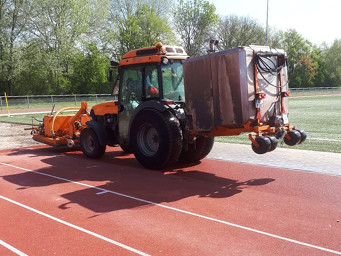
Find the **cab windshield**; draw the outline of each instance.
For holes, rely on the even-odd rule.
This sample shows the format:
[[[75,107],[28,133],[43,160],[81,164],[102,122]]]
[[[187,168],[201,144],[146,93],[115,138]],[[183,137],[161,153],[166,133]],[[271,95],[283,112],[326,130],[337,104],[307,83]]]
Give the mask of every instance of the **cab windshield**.
[[[185,101],[184,85],[183,72],[183,68],[182,64],[180,60],[169,60],[167,64],[162,64],[161,69],[162,74],[163,90],[163,95],[164,99],[168,100],[177,101]]]

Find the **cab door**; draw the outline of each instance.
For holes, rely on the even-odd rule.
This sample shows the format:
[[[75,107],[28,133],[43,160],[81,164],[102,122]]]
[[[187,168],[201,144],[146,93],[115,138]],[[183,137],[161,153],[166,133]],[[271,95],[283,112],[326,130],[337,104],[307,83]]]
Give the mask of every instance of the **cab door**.
[[[130,68],[123,69],[120,81],[120,85],[121,91],[119,101],[122,110],[119,114],[119,125],[118,123],[119,130],[119,134],[120,140],[129,140],[129,125],[132,115],[134,111],[138,106],[142,100],[143,94],[143,71],[142,67],[128,67]]]

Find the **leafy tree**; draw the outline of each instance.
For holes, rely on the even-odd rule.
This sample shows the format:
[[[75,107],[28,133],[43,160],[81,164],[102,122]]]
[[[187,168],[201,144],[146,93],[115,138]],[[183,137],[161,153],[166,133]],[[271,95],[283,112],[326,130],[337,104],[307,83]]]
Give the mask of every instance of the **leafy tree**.
[[[107,22],[107,26],[101,36],[101,40],[103,48],[106,53],[118,59],[124,54],[127,49],[131,50],[135,46],[127,47],[128,43],[122,40],[122,36],[129,38],[129,34],[132,29],[138,29],[139,24],[134,24],[133,17],[137,13],[138,9],[150,9],[146,11],[150,14],[152,9],[154,17],[158,19],[159,24],[150,24],[154,27],[149,27],[149,29],[159,29],[158,26],[165,28],[168,32],[170,25],[170,11],[172,8],[174,0],[111,0],[109,11],[109,17]],[[150,19],[143,16],[143,14],[139,17],[146,20]],[[149,46],[154,45],[156,41],[148,45]],[[133,45],[137,45],[134,42]]]
[[[75,55],[72,63],[74,72],[71,78],[72,84],[72,91],[83,94],[100,93],[111,93],[112,88],[108,85],[107,80],[107,70],[109,66],[109,60],[108,56],[102,53],[97,47],[95,43],[91,43],[86,47],[85,51],[80,52]]]
[[[326,61],[323,55],[323,53],[322,49],[316,46],[313,46],[312,48],[311,57],[316,69],[316,74],[314,77],[313,81],[314,87],[319,87],[324,86],[324,83],[326,78],[327,72],[326,65]]]
[[[317,69],[315,63],[313,63],[311,56],[307,55],[303,53],[299,55],[299,58],[294,69],[294,72],[292,72],[293,76],[294,87],[310,87],[314,86],[314,77],[315,77],[317,73]]]
[[[213,34],[213,26],[218,22],[218,16],[215,12],[215,6],[208,1],[202,0],[179,0],[176,9],[174,13],[174,22],[175,30],[180,37],[182,44],[190,56],[197,56],[202,54],[207,47],[209,40]]]
[[[325,64],[327,72],[325,83],[324,85],[326,86],[335,87],[340,87],[341,85],[341,40],[339,39],[340,40],[335,40],[330,48],[325,49],[324,53],[325,59]]]
[[[154,9],[144,4],[137,8],[134,14],[129,14],[126,20],[123,20],[121,26],[118,28],[118,32],[116,36],[116,40],[118,44],[116,51],[114,51],[115,57],[118,58],[122,57],[122,55],[131,50],[154,45],[157,41],[165,42],[169,43],[174,41],[174,36],[166,18],[164,18],[157,14]]]
[[[31,33],[38,39],[43,48],[49,55],[47,66],[50,70],[50,83],[54,92],[60,94],[69,91],[70,87],[68,80],[70,73],[70,59],[74,50],[74,49],[81,40],[83,35],[89,32],[89,26],[91,14],[91,5],[89,0],[33,0],[32,3],[33,9],[30,21],[31,29]]]
[[[235,15],[231,15],[220,18],[217,28],[217,36],[220,42],[219,41],[220,46],[224,49],[228,49],[240,46],[243,46],[253,44],[264,44],[265,36],[264,28],[255,20],[250,19],[245,17],[239,17]]]
[[[0,83],[0,87],[3,91],[7,91],[8,95],[12,95],[13,90],[12,86],[15,69],[15,67],[19,62],[15,63],[14,57],[16,53],[16,49],[18,49],[15,44],[19,40],[22,33],[26,25],[25,25],[27,17],[27,11],[29,10],[28,1],[22,0],[0,0],[0,56],[1,68]]]
[[[276,28],[270,27],[269,26],[268,33],[268,45],[272,48],[281,48],[281,46],[284,40],[284,32],[281,30],[277,30]]]
[[[316,73],[316,67],[313,63],[310,55],[311,51],[312,44],[297,33],[297,31],[293,29],[290,29],[284,33],[284,39],[282,43],[281,47],[283,47],[287,53],[288,57],[289,67],[289,72],[290,86],[295,88],[296,87],[308,87],[313,85],[312,82]]]
[[[111,17],[109,18],[113,18],[118,19],[119,23],[123,20],[127,20],[129,15],[131,15],[135,13],[137,9],[138,8],[143,5],[145,5],[155,10],[155,12],[161,14],[165,16],[169,15],[168,11],[173,4],[174,0],[111,0],[110,5],[110,13]]]

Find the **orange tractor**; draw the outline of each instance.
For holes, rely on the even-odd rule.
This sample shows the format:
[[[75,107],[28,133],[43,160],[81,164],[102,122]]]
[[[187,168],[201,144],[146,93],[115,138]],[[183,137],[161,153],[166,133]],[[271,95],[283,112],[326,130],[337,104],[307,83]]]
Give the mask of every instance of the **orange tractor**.
[[[119,99],[98,104],[89,109],[85,101],[75,115],[58,115],[70,107],[44,117],[44,123],[34,130],[33,139],[40,142],[54,146],[67,145],[71,147],[78,142],[85,156],[91,158],[100,158],[105,152],[107,146],[120,146],[126,153],[133,153],[140,164],[147,168],[160,169],[170,165],[177,161],[192,163],[196,162],[208,155],[214,145],[214,136],[230,136],[248,132],[253,151],[260,154],[274,150],[277,146],[278,141],[283,139],[285,143],[292,146],[303,142],[307,136],[303,130],[298,130],[289,124],[288,115],[289,111],[288,98],[287,58],[284,51],[260,46],[240,47],[225,51],[217,52],[212,51],[207,55],[190,59],[182,47],[165,46],[158,42],[155,46],[134,50],[125,54],[119,63],[112,61],[108,79],[113,82],[113,69],[118,67],[118,73],[113,92]]]

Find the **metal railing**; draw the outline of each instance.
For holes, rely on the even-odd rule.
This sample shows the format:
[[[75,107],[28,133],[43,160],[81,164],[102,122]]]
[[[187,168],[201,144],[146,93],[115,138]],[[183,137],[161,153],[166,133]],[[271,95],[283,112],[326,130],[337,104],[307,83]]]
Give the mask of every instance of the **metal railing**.
[[[326,94],[324,95],[331,94],[341,94],[341,87],[310,87],[306,88],[290,88],[291,97],[292,96],[302,96],[317,95],[321,95]]]
[[[16,96],[7,96],[8,106],[9,104],[9,109],[43,108],[54,107],[61,107],[80,106],[81,102],[84,101],[88,102],[89,105],[93,105],[97,104],[101,102],[110,101],[116,99],[115,97],[110,94],[77,94],[73,95],[38,95]],[[323,95],[324,94],[341,94],[341,87],[313,87],[309,88],[290,88],[291,95],[294,96]],[[6,110],[6,105],[5,96],[0,96],[0,110]]]
[[[101,102],[110,101],[116,98],[110,94],[76,94],[74,95],[38,95],[16,96],[7,96],[7,98],[9,109],[17,109],[36,108],[61,107],[80,106],[81,102],[86,101],[89,105],[93,105],[97,104]],[[6,109],[6,105],[5,96],[0,96],[0,110]]]

